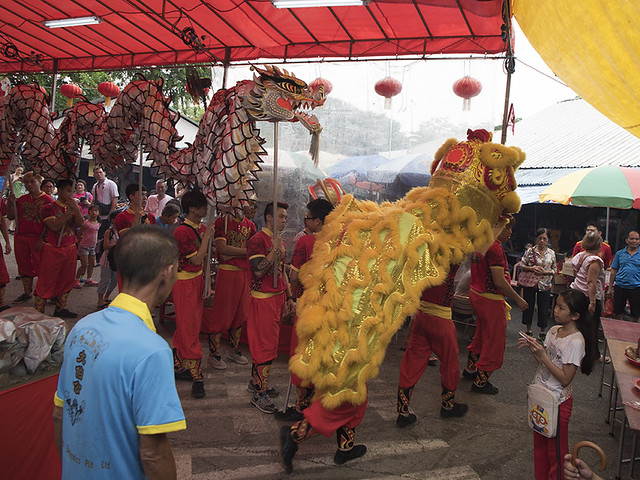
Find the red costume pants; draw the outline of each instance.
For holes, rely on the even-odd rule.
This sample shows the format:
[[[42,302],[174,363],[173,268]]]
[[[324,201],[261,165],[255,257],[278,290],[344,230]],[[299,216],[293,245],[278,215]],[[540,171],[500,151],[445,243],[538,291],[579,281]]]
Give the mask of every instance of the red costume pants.
[[[1,248],[0,249],[0,286],[3,285],[7,284],[11,281],[10,280],[9,274],[7,269],[4,257],[4,255]]]
[[[365,414],[367,405],[367,399],[363,404],[356,406],[346,403],[333,410],[329,410],[323,407],[320,400],[314,400],[310,406],[303,411],[304,416],[312,427],[313,431],[328,437],[332,435],[338,428],[345,426],[354,429],[360,424]]]
[[[414,386],[419,380],[427,367],[429,358],[433,351],[440,360],[440,370],[442,386],[448,390],[453,391],[457,389],[460,376],[458,357],[458,348],[456,328],[452,320],[424,313],[420,310],[416,315],[409,343],[401,362],[399,388],[408,388]]]
[[[230,330],[234,330],[244,325],[247,321],[250,297],[250,273],[246,270],[227,270],[221,267],[217,272],[213,305],[213,313],[212,317],[207,319],[205,331],[212,333],[225,333]]]
[[[38,276],[38,268],[40,264],[41,251],[36,248],[41,240],[39,236],[15,235],[14,238],[14,248],[16,260],[18,268],[18,272],[20,276],[34,277]]]
[[[469,299],[476,316],[476,331],[472,342],[467,349],[480,358],[476,365],[477,369],[486,372],[492,372],[498,370],[503,362],[506,343],[507,308],[506,301],[484,297],[473,290],[469,290]]]
[[[64,294],[70,292],[75,283],[75,276],[77,260],[77,248],[75,244],[62,247],[53,246],[45,243],[42,247],[40,253],[40,265],[38,278],[35,289],[35,294],[44,299],[60,298]]]
[[[564,480],[564,469],[562,468],[564,456],[569,453],[568,438],[568,428],[570,416],[572,411],[573,397],[569,397],[559,405],[557,434],[555,438],[548,438],[534,431],[534,474],[535,480],[556,480],[558,468],[562,472],[561,477]]]
[[[176,281],[172,291],[172,297],[175,308],[176,328],[173,339],[173,345],[176,349],[180,359],[199,360],[202,358],[202,350],[199,338],[202,322],[203,304],[204,276],[201,274],[191,279],[180,279]]]
[[[277,356],[279,337],[280,321],[285,304],[285,300],[286,294],[283,292],[274,296],[266,298],[262,298],[250,297],[249,310],[247,324],[247,336],[253,364],[258,365],[273,361]]]

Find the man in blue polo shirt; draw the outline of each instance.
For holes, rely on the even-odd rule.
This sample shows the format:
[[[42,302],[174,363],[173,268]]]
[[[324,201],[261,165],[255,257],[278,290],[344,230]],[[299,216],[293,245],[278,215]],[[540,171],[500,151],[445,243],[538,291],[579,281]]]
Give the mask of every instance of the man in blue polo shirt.
[[[630,306],[632,321],[638,322],[640,315],[640,256],[638,252],[640,244],[640,234],[636,231],[630,231],[627,235],[626,240],[627,246],[617,252],[611,266],[611,275],[609,289],[609,293],[614,292],[614,311],[616,318],[621,318],[628,300]],[[615,290],[613,286],[615,280]]]
[[[172,353],[166,341],[156,333],[150,310],[165,301],[177,278],[178,248],[172,236],[159,228],[151,226],[135,226],[123,234],[115,248],[115,260],[123,282],[122,291],[105,310],[91,314],[78,322],[71,331],[66,342],[64,359],[54,400],[54,425],[57,445],[62,461],[62,479],[111,479],[176,478],[176,466],[166,433],[187,428],[175,386]]]

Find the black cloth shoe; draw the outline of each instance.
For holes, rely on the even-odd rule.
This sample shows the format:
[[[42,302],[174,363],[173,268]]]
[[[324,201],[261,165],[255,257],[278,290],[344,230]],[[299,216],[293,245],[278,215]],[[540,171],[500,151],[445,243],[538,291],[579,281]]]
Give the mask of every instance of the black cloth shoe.
[[[77,318],[78,314],[69,310],[65,308],[61,309],[56,308],[53,315],[54,317],[65,318]]]
[[[205,395],[204,383],[203,380],[195,380],[192,384],[192,397],[197,399],[199,398],[203,398]]]
[[[417,416],[413,413],[409,413],[409,415],[405,416],[399,414],[396,421],[396,425],[401,428],[402,428],[415,424],[417,420]]]
[[[191,374],[187,368],[180,370],[174,370],[175,378],[177,380],[179,380],[192,381],[192,377]]]
[[[462,372],[462,377],[467,379],[471,379],[474,380],[476,376],[476,372],[469,372],[465,367]]]
[[[295,407],[288,407],[284,412],[280,411],[276,412],[274,416],[277,420],[294,422],[302,420],[304,417],[303,413],[297,411]]]
[[[286,473],[288,474],[292,473],[293,469],[292,460],[298,450],[298,444],[293,439],[290,433],[290,426],[283,426],[280,430],[279,441],[280,439],[280,457]]]
[[[23,303],[29,301],[32,297],[32,295],[24,293],[15,299],[13,303]]]
[[[365,445],[355,445],[352,449],[345,451],[341,450],[337,450],[334,456],[334,461],[337,465],[341,465],[351,460],[361,457],[366,454],[367,449]]]
[[[446,409],[443,407],[441,407],[440,414],[441,417],[445,418],[458,417],[463,417],[468,410],[468,405],[460,403],[455,403],[451,409]]]
[[[8,305],[2,305],[4,306],[0,306],[0,312],[1,312],[10,308],[12,308]]]
[[[472,389],[471,387],[472,392],[474,392],[484,394],[494,395],[499,393],[499,389],[491,384],[488,380],[482,387],[479,386],[474,383],[472,385]]]
[[[279,391],[272,387],[268,387],[266,391],[267,395],[271,398],[275,398],[279,395]],[[247,391],[251,393],[255,393],[257,392],[257,388],[253,381],[251,380],[248,385],[247,390]]]

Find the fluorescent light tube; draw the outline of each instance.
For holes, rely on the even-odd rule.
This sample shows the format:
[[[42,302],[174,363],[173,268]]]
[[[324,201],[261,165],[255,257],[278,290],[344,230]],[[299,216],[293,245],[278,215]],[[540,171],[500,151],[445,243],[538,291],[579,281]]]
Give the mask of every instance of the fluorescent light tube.
[[[272,0],[272,3],[275,8],[295,8],[318,7],[328,7],[351,6],[360,6],[368,4],[370,0]]]
[[[88,17],[84,17],[70,18],[55,20],[47,20],[42,22],[45,27],[52,28],[62,28],[98,24],[102,22],[102,18],[95,16],[90,16]]]

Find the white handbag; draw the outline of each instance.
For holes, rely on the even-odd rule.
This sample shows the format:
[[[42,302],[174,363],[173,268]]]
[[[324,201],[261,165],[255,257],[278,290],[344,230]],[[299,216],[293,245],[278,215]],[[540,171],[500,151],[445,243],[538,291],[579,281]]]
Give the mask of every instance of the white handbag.
[[[543,386],[536,384],[530,384],[527,391],[528,401],[528,422],[530,427],[536,432],[546,437],[551,438],[556,436],[558,421],[558,397],[550,390]]]

